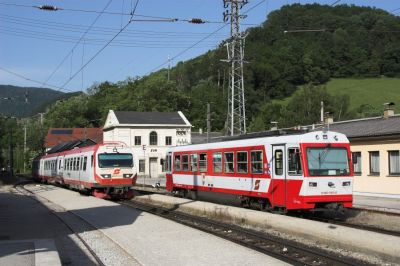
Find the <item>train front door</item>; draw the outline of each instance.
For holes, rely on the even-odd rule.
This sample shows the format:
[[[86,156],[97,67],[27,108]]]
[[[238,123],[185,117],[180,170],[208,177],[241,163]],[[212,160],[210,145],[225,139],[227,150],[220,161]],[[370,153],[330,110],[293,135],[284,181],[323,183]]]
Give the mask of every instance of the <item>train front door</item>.
[[[272,165],[271,172],[271,205],[274,207],[286,207],[287,193],[286,185],[287,187],[286,172],[286,163],[285,145],[283,144],[281,145],[273,145],[272,149],[273,155]]]

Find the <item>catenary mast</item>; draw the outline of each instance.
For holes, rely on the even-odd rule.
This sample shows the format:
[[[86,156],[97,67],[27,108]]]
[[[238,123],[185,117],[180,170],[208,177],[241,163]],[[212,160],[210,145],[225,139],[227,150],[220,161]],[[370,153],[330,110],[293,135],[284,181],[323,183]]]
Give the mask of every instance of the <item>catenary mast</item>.
[[[243,72],[245,39],[246,35],[240,32],[240,20],[246,17],[240,14],[241,8],[248,3],[248,0],[223,0],[225,10],[224,15],[224,21],[227,22],[230,18],[231,28],[231,36],[226,44],[228,55],[228,59],[223,61],[230,63],[230,72],[228,96],[228,114],[226,123],[227,135],[246,134],[246,128],[245,102],[244,91],[244,81]]]

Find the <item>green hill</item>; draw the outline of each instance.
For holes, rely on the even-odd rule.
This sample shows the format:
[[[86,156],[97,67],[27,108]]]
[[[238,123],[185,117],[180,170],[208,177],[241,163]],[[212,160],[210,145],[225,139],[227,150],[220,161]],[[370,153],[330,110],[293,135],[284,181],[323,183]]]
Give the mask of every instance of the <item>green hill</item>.
[[[383,106],[383,103],[392,102],[400,106],[400,78],[386,78],[376,78],[356,79],[352,78],[340,79],[333,79],[326,84],[327,90],[331,95],[346,94],[350,95],[350,109],[356,109],[363,105],[367,104],[376,109],[382,110]]]
[[[62,92],[46,88],[25,87],[21,87],[9,85],[0,85],[0,114],[6,116],[25,117],[33,115],[39,112],[44,112],[47,106],[55,101],[71,96]]]
[[[400,78],[389,78],[383,77],[381,78],[334,78],[332,79],[324,85],[328,93],[334,96],[346,94],[349,96],[349,110],[355,110],[367,105],[376,110],[382,110],[383,103],[392,102],[400,106]],[[297,94],[301,92],[301,88],[299,90],[289,97],[279,100],[274,100],[274,103],[281,104],[285,106],[289,104],[290,100]]]
[[[340,5],[334,6],[314,4],[294,4],[285,6],[270,13],[267,20],[260,26],[248,29],[246,38],[245,59],[248,63],[244,69],[245,82],[246,114],[250,130],[262,130],[269,127],[270,121],[278,121],[281,127],[318,122],[319,112],[319,101],[324,100],[327,111],[336,111],[335,120],[368,116],[381,110],[380,105],[388,100],[385,94],[394,95],[395,85],[390,82],[400,76],[400,34],[400,18],[386,11],[372,7],[363,7],[352,5]],[[229,74],[229,64],[220,60],[227,58],[226,47],[222,45],[220,47],[188,61],[180,62],[170,70],[169,81],[166,69],[162,69],[148,76],[117,83],[105,82],[92,87],[87,98],[78,99],[53,108],[54,120],[50,114],[47,119],[53,125],[71,125],[72,121],[89,121],[105,117],[109,109],[125,111],[171,111],[182,110],[196,128],[206,127],[206,104],[211,102],[213,130],[223,130],[226,121]],[[371,87],[379,77],[387,77],[382,79],[382,85]],[[287,106],[276,104],[276,100],[287,99]],[[302,94],[302,87],[307,89]],[[65,116],[65,121],[58,119]],[[360,83],[365,78],[365,84]],[[383,93],[386,86],[388,91]],[[369,89],[374,92],[365,92]],[[73,108],[73,112],[67,108]]]

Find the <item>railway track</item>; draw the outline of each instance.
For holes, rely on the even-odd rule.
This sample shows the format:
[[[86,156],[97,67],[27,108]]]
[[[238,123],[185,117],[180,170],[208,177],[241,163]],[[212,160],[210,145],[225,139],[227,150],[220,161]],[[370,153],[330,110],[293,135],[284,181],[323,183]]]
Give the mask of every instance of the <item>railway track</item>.
[[[285,214],[293,217],[311,220],[326,223],[338,225],[346,227],[384,234],[394,236],[400,236],[400,231],[391,230],[380,227],[380,224],[374,225],[358,224],[353,222],[351,223],[346,221],[346,217],[341,217],[333,216],[329,215],[329,217],[316,213],[308,213],[294,212],[294,213]],[[150,189],[146,188],[142,191],[140,187],[135,187],[135,190],[139,191],[143,194],[153,194],[170,195],[166,191],[160,190]],[[367,212],[373,214],[379,214],[387,216],[400,217],[400,215],[393,213],[386,213],[381,211],[362,209],[353,209],[353,211],[362,211]],[[253,208],[251,209],[258,210],[257,208]]]
[[[196,216],[182,213],[174,210],[161,207],[154,205],[141,203],[134,201],[123,201],[121,204],[171,220],[179,223],[220,237],[257,251],[285,262],[295,265],[308,265],[312,266],[329,265],[371,265],[363,261],[357,260],[353,258],[348,258],[312,247],[302,245],[293,241],[282,239],[256,231],[242,228],[238,226],[227,224]]]

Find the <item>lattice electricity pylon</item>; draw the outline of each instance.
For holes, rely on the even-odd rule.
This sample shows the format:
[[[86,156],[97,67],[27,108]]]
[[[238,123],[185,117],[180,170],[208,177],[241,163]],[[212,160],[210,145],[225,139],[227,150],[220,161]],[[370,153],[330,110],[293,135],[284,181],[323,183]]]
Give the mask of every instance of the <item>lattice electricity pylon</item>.
[[[227,9],[223,14],[225,23],[230,17],[231,27],[231,37],[226,44],[228,55],[228,59],[223,61],[230,63],[230,75],[229,84],[230,90],[228,90],[228,111],[226,127],[227,125],[227,135],[246,134],[245,96],[244,98],[244,83],[243,70],[244,58],[245,34],[240,33],[240,19],[245,18],[245,15],[240,15],[240,9],[249,2],[246,0],[223,0],[224,8],[228,9],[230,5],[230,13]]]

